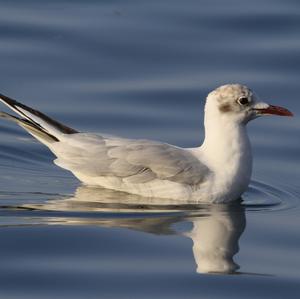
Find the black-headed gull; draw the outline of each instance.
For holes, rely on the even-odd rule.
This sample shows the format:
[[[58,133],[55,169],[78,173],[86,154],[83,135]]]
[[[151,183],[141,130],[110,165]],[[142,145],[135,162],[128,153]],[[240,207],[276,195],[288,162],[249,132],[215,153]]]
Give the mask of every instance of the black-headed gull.
[[[91,133],[82,133],[59,123],[40,112],[0,94],[0,100],[22,117],[19,118],[1,111],[0,116],[16,122],[37,139],[48,147],[58,158],[54,161],[57,165],[70,171],[85,184],[98,186],[148,197],[170,198],[178,200],[198,202],[209,202],[213,203],[228,202],[238,199],[247,188],[250,181],[252,169],[252,159],[251,148],[246,129],[246,124],[251,120],[263,115],[273,115],[292,116],[291,112],[284,108],[267,104],[259,101],[257,97],[248,87],[237,84],[229,84],[220,87],[208,94],[205,107],[205,138],[203,144],[196,148],[182,148],[161,142],[146,140],[136,140]]]

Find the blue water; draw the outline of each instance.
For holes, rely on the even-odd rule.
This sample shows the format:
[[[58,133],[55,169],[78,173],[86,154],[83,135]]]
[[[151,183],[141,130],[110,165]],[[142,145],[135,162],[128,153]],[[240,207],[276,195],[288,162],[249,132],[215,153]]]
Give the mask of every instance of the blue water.
[[[203,109],[205,97],[210,90],[223,83],[239,82],[250,86],[263,100],[289,108],[296,116],[292,119],[272,117],[256,120],[248,126],[255,158],[251,185],[240,203],[230,206],[201,206],[175,205],[131,197],[125,194],[83,187],[71,174],[55,166],[50,152],[15,125],[0,121],[0,298],[197,298],[297,298],[300,290],[299,227],[300,223],[299,150],[300,106],[299,102],[300,44],[300,2],[295,0],[243,1],[235,0],[91,1],[6,1],[0,0],[0,91],[42,111],[78,130],[108,133],[127,137],[155,139],[186,147],[199,146],[203,138]]]

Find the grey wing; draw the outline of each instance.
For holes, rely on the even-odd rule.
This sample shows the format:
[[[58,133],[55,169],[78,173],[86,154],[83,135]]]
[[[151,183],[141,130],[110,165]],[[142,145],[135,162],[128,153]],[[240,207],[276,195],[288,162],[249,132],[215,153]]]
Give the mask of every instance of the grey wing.
[[[132,183],[146,183],[156,179],[167,180],[179,183],[191,185],[199,184],[210,172],[208,168],[203,164],[189,151],[168,144],[145,140],[134,140],[111,137],[105,137],[97,135],[79,133],[67,137],[67,141],[56,143],[53,150],[57,157],[56,164],[74,172],[79,172],[88,176],[96,177],[103,176],[112,176],[122,178],[125,182]]]

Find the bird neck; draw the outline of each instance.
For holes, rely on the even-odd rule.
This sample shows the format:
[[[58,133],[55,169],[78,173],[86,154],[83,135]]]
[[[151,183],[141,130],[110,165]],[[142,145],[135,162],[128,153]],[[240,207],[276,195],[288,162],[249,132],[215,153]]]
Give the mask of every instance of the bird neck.
[[[241,167],[251,176],[252,164],[252,160],[251,147],[248,136],[246,126],[242,124],[230,120],[227,115],[212,115],[206,112],[205,119],[205,139],[201,147],[201,154],[205,156],[205,160],[209,163],[212,168],[219,169],[224,169],[224,165],[227,165],[227,170],[233,174],[238,172]]]

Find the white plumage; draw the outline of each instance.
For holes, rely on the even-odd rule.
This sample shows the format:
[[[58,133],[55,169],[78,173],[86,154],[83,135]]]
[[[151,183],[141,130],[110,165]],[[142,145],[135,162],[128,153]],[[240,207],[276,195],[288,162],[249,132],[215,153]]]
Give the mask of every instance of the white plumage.
[[[59,166],[70,171],[83,182],[88,185],[94,185],[149,197],[170,198],[178,200],[197,202],[227,202],[238,199],[248,186],[251,177],[252,163],[251,149],[246,130],[246,125],[248,121],[264,114],[291,115],[286,109],[259,102],[251,90],[244,86],[236,84],[222,86],[210,93],[207,99],[205,109],[205,139],[202,146],[197,148],[186,149],[160,142],[145,140],[135,140],[89,133],[80,133],[73,129],[61,124],[38,111],[0,94],[0,100],[23,117],[18,118],[3,112],[0,115],[16,122],[48,147],[57,157],[55,163]]]

